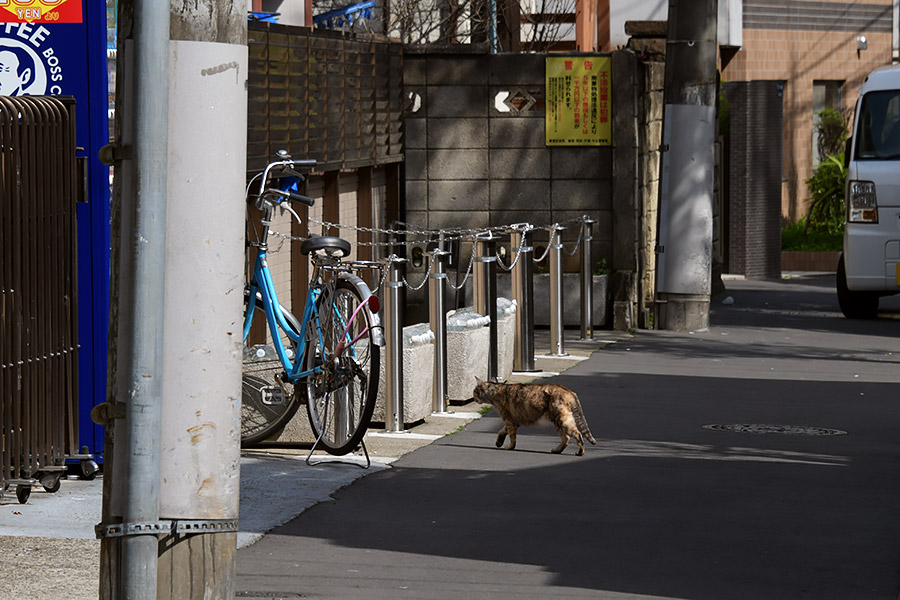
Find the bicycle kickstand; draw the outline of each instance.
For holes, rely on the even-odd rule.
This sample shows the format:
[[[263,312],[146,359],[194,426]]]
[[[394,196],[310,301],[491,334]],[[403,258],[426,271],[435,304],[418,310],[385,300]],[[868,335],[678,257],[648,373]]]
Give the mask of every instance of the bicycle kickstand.
[[[323,431],[312,447],[305,461],[308,466],[315,466],[320,464],[337,462],[354,465],[367,470],[371,465],[371,460],[364,439],[360,442],[367,463],[364,465],[351,461],[343,460],[336,458],[320,460],[313,462],[311,460],[316,449],[325,434],[324,427]]]

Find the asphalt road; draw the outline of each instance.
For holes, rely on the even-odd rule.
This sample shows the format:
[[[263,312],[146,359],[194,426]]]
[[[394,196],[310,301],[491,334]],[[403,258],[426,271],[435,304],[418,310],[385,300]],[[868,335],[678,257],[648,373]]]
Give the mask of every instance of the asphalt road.
[[[761,282],[726,281],[732,304],[715,303],[710,330],[690,333],[638,332],[634,340],[613,344],[553,379],[577,391],[598,444],[577,458],[571,446],[562,456],[549,454],[558,439],[552,430],[522,429],[514,453],[494,448],[500,422],[493,413],[349,486],[238,552],[237,588],[241,597],[373,599],[542,598],[753,600],[897,599],[900,581],[900,298],[882,303],[889,309],[877,321],[853,322],[840,317],[830,277]]]

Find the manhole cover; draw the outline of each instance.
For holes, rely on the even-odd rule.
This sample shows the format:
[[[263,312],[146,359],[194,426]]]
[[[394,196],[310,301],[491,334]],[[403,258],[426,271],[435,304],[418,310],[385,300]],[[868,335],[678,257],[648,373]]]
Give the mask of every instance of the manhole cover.
[[[702,427],[711,430],[753,434],[770,434],[793,435],[820,436],[826,436],[847,435],[846,431],[826,428],[807,426],[777,425],[767,424],[709,424]]]

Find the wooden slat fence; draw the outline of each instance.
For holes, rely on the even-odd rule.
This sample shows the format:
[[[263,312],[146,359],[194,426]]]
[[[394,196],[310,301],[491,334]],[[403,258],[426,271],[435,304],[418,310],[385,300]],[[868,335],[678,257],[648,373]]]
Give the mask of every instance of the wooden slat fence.
[[[403,46],[381,38],[351,37],[344,34],[254,21],[249,27],[248,126],[248,171],[259,172],[279,149],[286,149],[296,158],[316,158],[320,172],[382,165],[403,162],[402,112],[405,106],[402,87]]]

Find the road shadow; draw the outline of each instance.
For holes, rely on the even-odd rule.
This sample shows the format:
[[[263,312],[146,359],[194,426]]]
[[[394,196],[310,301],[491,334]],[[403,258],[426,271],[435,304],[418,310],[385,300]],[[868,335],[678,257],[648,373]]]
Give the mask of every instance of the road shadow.
[[[462,561],[488,579],[485,586],[517,585],[516,578],[542,573],[546,579],[531,597],[569,597],[572,589],[586,590],[584,597],[641,597],[703,600],[888,598],[897,593],[896,559],[900,553],[900,518],[895,509],[900,487],[900,428],[895,422],[895,384],[865,383],[865,405],[856,402],[860,383],[739,381],[723,378],[622,374],[615,379],[616,393],[598,394],[596,378],[574,375],[563,380],[579,394],[598,444],[577,458],[571,445],[562,456],[549,454],[556,440],[553,430],[522,428],[516,452],[493,447],[500,419],[488,416],[336,494],[336,502],[317,505],[261,542],[255,552],[280,554],[303,581],[336,575],[321,573],[322,563],[304,564],[304,548],[328,552],[330,559],[371,576],[360,564],[392,562],[385,580],[361,586],[406,585],[422,597],[447,597],[443,571]],[[848,434],[835,436],[747,435],[703,429],[708,423],[782,423],[837,428]],[[265,577],[277,577],[277,573],[239,556],[240,573],[262,568]]]

